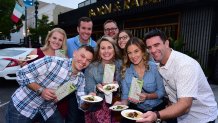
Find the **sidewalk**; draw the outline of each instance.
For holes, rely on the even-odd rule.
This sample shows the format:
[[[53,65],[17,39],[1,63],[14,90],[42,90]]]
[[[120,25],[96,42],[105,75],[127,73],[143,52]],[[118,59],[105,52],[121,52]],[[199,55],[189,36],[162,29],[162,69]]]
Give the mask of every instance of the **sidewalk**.
[[[210,85],[214,93],[217,104],[218,104],[218,85]],[[216,121],[215,123],[218,123],[218,117]]]

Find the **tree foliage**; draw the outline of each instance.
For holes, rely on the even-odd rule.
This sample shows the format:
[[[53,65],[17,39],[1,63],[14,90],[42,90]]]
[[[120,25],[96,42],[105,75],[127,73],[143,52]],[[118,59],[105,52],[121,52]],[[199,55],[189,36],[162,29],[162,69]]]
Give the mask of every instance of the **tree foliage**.
[[[37,41],[38,37],[41,36],[41,40],[44,45],[44,41],[49,31],[53,28],[54,24],[53,22],[49,22],[49,20],[48,16],[44,15],[43,14],[41,19],[38,19],[37,24],[37,26],[38,24],[37,29],[35,29],[31,28],[30,30],[31,36],[32,34],[31,39]]]
[[[19,28],[22,23],[21,18],[18,23],[15,24],[11,19],[12,18],[10,18],[13,13],[13,10],[15,6],[16,1],[14,0],[0,0],[0,32],[3,32],[0,34],[0,38],[10,38],[10,33],[12,29],[13,31],[14,27]]]

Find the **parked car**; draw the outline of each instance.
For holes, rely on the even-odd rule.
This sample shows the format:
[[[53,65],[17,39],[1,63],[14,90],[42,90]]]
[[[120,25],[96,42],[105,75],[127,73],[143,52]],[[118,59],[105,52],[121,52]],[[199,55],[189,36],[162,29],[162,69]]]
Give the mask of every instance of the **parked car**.
[[[17,41],[12,41],[4,40],[0,40],[0,49],[6,48],[17,47],[21,47],[22,45],[22,43]]]
[[[4,48],[6,49],[1,49],[0,52],[0,78],[3,78],[7,80],[15,80],[16,78],[16,74],[17,70],[21,68],[22,67],[18,64],[18,60],[16,60],[20,58],[24,58],[34,49],[32,48]]]

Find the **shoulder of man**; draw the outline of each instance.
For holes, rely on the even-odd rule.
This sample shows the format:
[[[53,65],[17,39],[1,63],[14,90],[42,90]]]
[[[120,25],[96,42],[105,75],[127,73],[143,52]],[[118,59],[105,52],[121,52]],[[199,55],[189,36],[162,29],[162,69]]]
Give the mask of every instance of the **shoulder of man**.
[[[96,41],[91,38],[90,37],[91,45],[92,47],[96,47],[97,44]]]
[[[74,42],[78,40],[77,37],[78,36],[73,36],[75,37],[69,38],[67,40],[68,43]]]

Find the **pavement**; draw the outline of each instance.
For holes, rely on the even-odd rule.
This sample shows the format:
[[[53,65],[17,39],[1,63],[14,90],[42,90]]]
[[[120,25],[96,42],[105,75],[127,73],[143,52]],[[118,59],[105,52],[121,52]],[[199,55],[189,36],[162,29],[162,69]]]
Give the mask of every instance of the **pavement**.
[[[215,96],[215,99],[218,105],[218,85],[211,85],[213,84],[210,85],[212,89]],[[3,118],[4,118],[5,113],[4,115],[6,109],[4,105],[1,109],[0,107],[0,119]],[[4,121],[0,120],[0,123],[6,123]],[[218,117],[215,122],[216,123],[218,123]],[[1,99],[0,101],[0,106],[1,104]],[[2,111],[1,112],[1,110],[2,110]]]
[[[214,93],[215,97],[215,99],[218,105],[218,85],[211,85],[213,84],[210,85]],[[216,123],[218,123],[218,117],[215,122]]]

